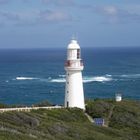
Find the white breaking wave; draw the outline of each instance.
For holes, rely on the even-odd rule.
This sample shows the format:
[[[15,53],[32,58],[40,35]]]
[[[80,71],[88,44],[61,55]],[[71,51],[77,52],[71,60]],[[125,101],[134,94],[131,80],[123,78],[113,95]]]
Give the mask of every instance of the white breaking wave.
[[[129,74],[125,75],[121,75],[122,78],[133,78],[131,79],[136,78],[140,78],[140,74]]]
[[[140,78],[140,74],[134,74],[120,75],[116,75],[104,74],[106,75],[98,76],[83,76],[83,83],[99,82],[103,83],[105,82],[116,81],[121,80],[119,81],[131,80]],[[44,78],[28,77],[19,76],[14,79],[11,80],[20,80],[18,81],[27,80],[38,80],[42,82],[55,83],[65,83],[66,81],[66,75],[58,75],[58,78],[51,78],[53,77]],[[9,82],[9,80],[5,81],[8,82]]]
[[[113,76],[109,74],[107,74],[104,76],[111,77]]]
[[[59,83],[63,83],[67,81],[63,78],[59,78],[58,79],[54,79],[50,80],[50,82]]]
[[[17,78],[13,80],[35,80],[40,78],[27,77],[15,77]]]
[[[112,75],[108,76],[103,76],[89,77],[85,77],[87,76],[83,77],[83,81],[84,83],[97,82],[108,82],[113,80],[111,76]],[[64,78],[58,78],[56,79],[51,79],[47,81],[57,83],[62,83],[66,82],[66,79]]]
[[[113,80],[111,76],[106,77],[108,76],[97,76],[95,77],[83,77],[83,81],[84,83],[97,82],[108,82]]]
[[[59,75],[59,77],[65,78],[67,76],[65,75]]]

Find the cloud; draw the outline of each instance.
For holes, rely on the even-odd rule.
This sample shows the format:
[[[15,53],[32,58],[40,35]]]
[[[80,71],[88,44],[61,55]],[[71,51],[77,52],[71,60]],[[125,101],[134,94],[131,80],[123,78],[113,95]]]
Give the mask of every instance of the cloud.
[[[6,4],[11,1],[9,0],[0,0],[0,4]]]
[[[37,0],[38,1],[44,4],[44,3],[48,5],[62,6],[70,6],[74,4],[75,3],[74,0]],[[16,1],[18,2],[19,1],[27,3],[30,2],[34,2],[35,0],[0,0],[0,4],[6,4],[10,2],[15,2],[13,1],[17,2]]]
[[[5,11],[0,11],[0,27],[2,27],[6,25],[12,25],[16,23],[20,20],[20,16],[16,13],[13,13]]]
[[[105,7],[100,7],[98,8],[97,6],[97,11],[101,13],[102,14],[104,14],[110,16],[116,16],[118,13],[118,9],[116,7],[112,6],[103,6]]]
[[[14,12],[0,11],[0,25],[13,25],[17,26],[34,25],[39,25],[53,23],[53,24],[62,23],[69,21],[73,20],[72,19],[72,17],[68,14],[65,12],[58,10],[43,10],[41,11],[38,10],[34,11]]]
[[[0,17],[5,19],[8,20],[17,20],[15,21],[19,20],[19,15],[15,13],[8,12],[4,11],[0,11]]]
[[[44,11],[40,11],[39,16],[40,21],[47,23],[52,22],[60,22],[67,21],[71,20],[71,16],[69,15],[65,12],[59,11],[46,10]]]
[[[75,4],[74,0],[41,0],[42,2],[48,5],[49,5],[52,4],[50,5],[61,6],[74,6]]]
[[[37,19],[39,14],[39,12],[30,11],[28,12],[29,11],[25,12],[14,12],[4,11],[0,11],[0,21],[1,25],[12,26],[10,25],[14,26],[13,25],[15,26],[20,25],[28,25],[35,24],[37,23]]]
[[[26,2],[30,2],[34,0],[0,0],[0,4],[8,4],[10,2],[17,2],[15,1],[19,2],[18,1],[24,2],[28,3]]]
[[[100,15],[105,17],[106,21],[106,22],[113,23],[121,23],[136,22],[140,22],[140,15],[139,11],[138,13],[124,9],[116,7],[117,6],[107,6],[97,7],[98,6],[94,7],[94,12]]]

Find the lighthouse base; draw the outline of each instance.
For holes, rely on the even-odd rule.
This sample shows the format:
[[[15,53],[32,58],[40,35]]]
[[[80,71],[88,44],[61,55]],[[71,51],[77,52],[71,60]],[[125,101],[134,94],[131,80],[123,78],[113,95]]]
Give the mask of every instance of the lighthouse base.
[[[83,87],[82,75],[81,71],[67,71],[66,77],[66,81],[65,96],[65,107],[75,107],[80,108],[84,110],[85,110],[84,96]]]

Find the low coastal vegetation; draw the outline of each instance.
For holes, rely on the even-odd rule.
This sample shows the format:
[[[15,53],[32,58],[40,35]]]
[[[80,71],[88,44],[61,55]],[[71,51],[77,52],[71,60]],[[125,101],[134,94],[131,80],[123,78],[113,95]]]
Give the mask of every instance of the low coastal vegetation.
[[[97,126],[90,122],[85,114],[82,110],[76,108],[70,109],[63,108],[59,109],[45,110],[46,109],[33,110],[29,112],[19,112],[15,111],[11,112],[0,113],[0,140],[18,140],[16,139],[25,140],[140,140],[140,101],[135,101],[125,100],[121,102],[116,102],[112,100],[87,100],[86,103],[86,113],[87,113],[94,118],[105,118],[105,127]],[[43,104],[50,104],[47,102],[43,102]],[[0,107],[7,107],[1,104]],[[38,105],[41,106],[41,104]]]

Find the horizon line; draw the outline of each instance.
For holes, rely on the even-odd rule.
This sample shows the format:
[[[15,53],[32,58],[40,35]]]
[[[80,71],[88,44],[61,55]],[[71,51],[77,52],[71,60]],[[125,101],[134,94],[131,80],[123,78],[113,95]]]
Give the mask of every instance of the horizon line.
[[[105,48],[114,49],[127,49],[125,48],[130,49],[139,48],[140,50],[140,46],[85,46],[87,47],[81,46],[83,47],[79,46],[83,49],[91,49],[89,48],[95,49],[93,48],[98,49],[107,49]],[[9,47],[3,48],[5,47],[0,48],[0,50],[15,49],[19,49],[17,50],[22,49],[29,49],[27,50],[32,49],[64,49],[68,47],[66,46],[67,47],[63,47],[57,46],[59,47],[54,46],[56,47]]]

